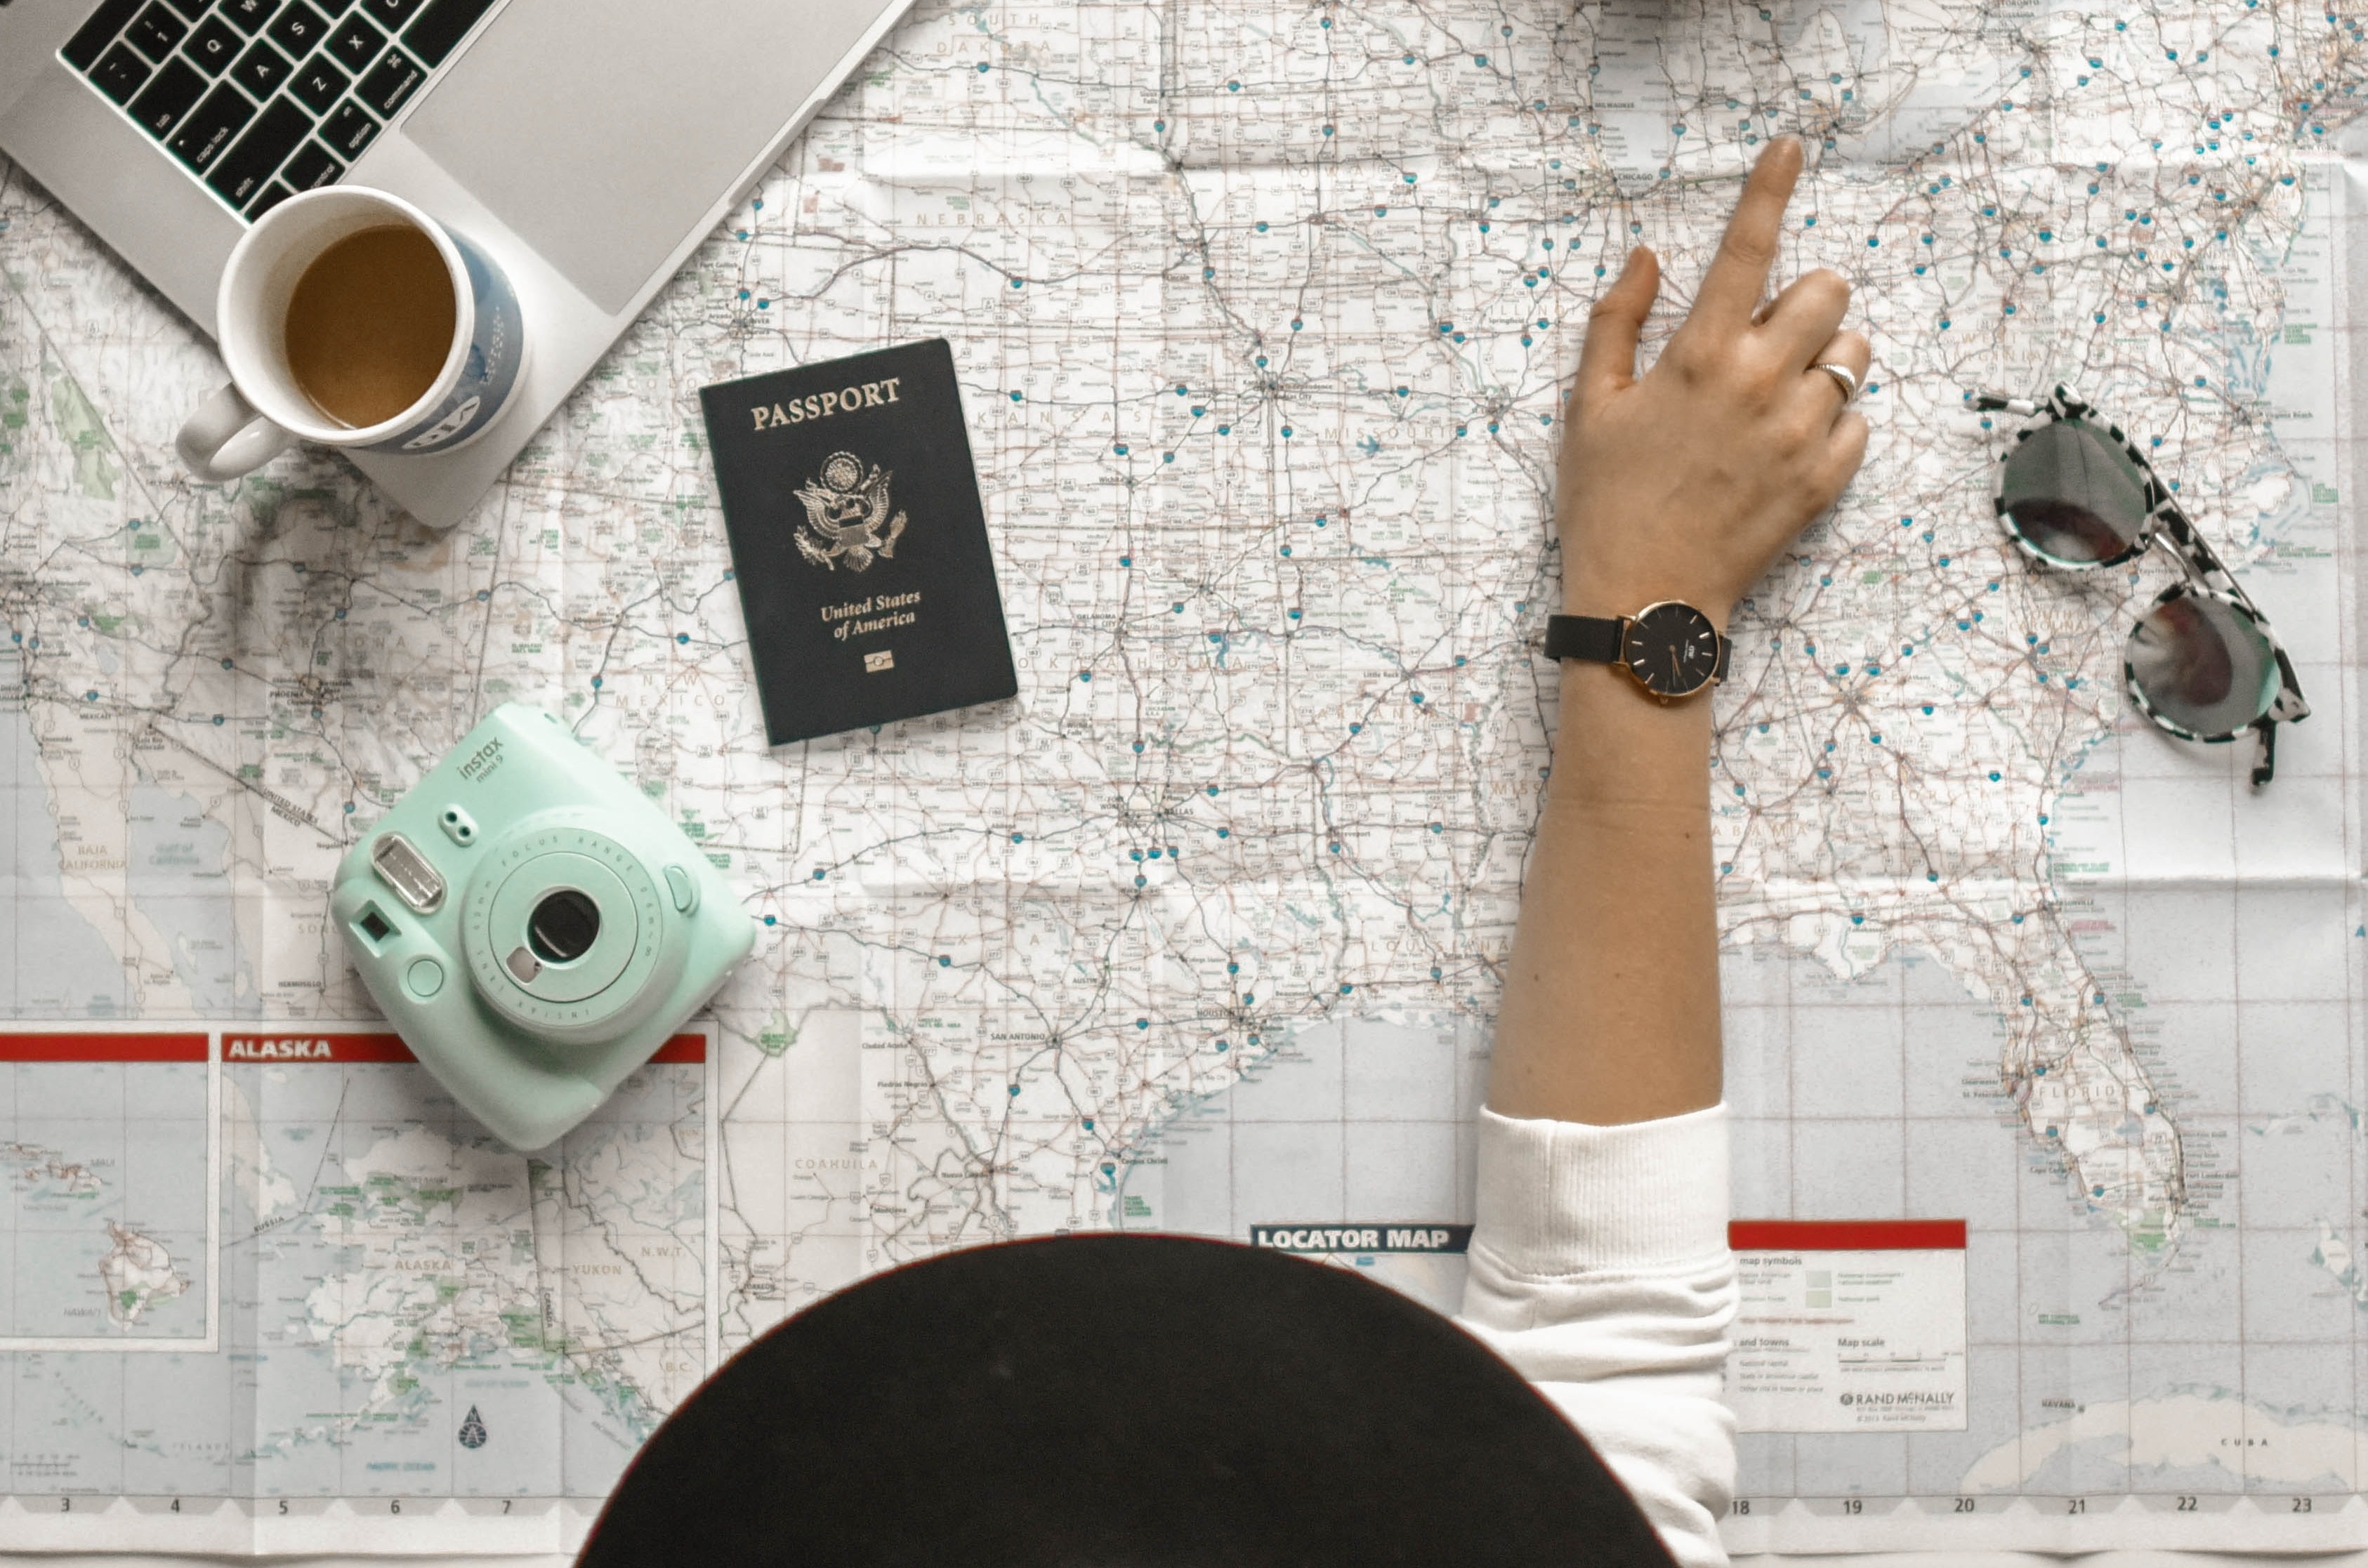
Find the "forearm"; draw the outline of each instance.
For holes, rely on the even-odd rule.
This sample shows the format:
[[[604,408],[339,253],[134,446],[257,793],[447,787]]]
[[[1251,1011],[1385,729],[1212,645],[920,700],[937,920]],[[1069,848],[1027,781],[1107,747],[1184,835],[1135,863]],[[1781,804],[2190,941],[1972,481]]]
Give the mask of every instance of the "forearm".
[[[1721,1039],[1708,788],[1711,718],[1708,694],[1664,706],[1645,695],[1619,668],[1572,662],[1564,665],[1561,723],[1552,778],[1522,899],[1494,1049],[1488,1104],[1500,1114],[1611,1125],[1667,1117],[1716,1104],[1721,1096]]]
[[[1679,1563],[1706,1568],[1725,1562],[1716,1531],[1735,1475],[1734,1421],[1718,1398],[1725,1332],[1736,1302],[1733,1256],[1725,1247],[1728,1168],[1721,1084],[1717,930],[1711,831],[1711,693],[1657,703],[1620,667],[1575,660],[1564,665],[1557,753],[1506,975],[1486,1115],[1482,1115],[1465,1322],[1555,1398],[1631,1487]],[[1868,346],[1840,325],[1848,291],[1839,276],[1816,272],[1761,302],[1802,153],[1796,141],[1779,138],[1760,156],[1688,318],[1643,379],[1634,373],[1641,332],[1658,289],[1658,263],[1640,248],[1595,303],[1562,436],[1555,510],[1571,612],[1602,619],[1679,599],[1720,623],[1788,540],[1839,494],[1863,452],[1866,430],[1817,363],[1864,378]]]
[[[1790,539],[1838,495],[1864,452],[1867,428],[1839,391],[1863,379],[1869,359],[1864,337],[1840,329],[1849,290],[1838,275],[1816,271],[1764,301],[1784,208],[1802,165],[1797,141],[1776,139],[1759,159],[1688,317],[1642,379],[1634,373],[1641,333],[1659,288],[1658,262],[1640,247],[1594,304],[1557,456],[1556,513],[1570,611],[1595,618],[1635,614],[1660,601],[1681,601],[1719,625]],[[1717,934],[1709,812],[1710,693],[1699,691],[1662,705],[1618,667],[1576,660],[1565,665],[1558,750],[1508,963],[1488,1103],[1501,1115],[1611,1125],[1660,1119],[1718,1104],[1721,1086]]]

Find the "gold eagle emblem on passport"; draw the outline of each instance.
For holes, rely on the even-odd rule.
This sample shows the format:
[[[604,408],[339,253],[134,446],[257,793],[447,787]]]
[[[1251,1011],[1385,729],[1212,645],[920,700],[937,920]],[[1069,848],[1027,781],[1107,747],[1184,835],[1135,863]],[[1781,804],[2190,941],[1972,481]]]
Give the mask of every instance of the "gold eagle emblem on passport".
[[[810,481],[793,493],[805,507],[806,518],[794,538],[798,550],[808,561],[834,571],[843,562],[851,573],[864,573],[875,557],[893,558],[896,542],[907,526],[906,515],[900,509],[891,517],[890,472],[867,465],[856,455],[840,450],[824,460],[818,481]]]

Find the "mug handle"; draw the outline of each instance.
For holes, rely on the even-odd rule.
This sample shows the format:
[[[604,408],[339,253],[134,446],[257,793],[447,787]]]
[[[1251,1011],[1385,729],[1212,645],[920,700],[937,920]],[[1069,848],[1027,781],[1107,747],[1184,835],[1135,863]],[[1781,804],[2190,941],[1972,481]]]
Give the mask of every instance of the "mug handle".
[[[220,388],[183,426],[176,438],[176,450],[184,465],[199,479],[218,483],[232,480],[256,470],[294,444],[298,438],[256,411],[232,384]]]

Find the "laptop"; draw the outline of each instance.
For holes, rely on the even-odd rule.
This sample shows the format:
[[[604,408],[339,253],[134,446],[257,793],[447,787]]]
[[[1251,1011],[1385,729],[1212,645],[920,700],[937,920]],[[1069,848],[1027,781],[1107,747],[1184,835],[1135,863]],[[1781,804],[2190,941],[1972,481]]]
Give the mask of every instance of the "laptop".
[[[484,247],[505,268],[519,297],[531,348],[520,390],[497,423],[467,447],[444,454],[352,453],[355,463],[393,499],[430,527],[450,526],[468,510],[723,216],[746,198],[795,135],[907,8],[912,0],[0,0],[0,148],[211,335],[220,269],[248,222],[297,190],[341,181],[386,189],[416,203]]]

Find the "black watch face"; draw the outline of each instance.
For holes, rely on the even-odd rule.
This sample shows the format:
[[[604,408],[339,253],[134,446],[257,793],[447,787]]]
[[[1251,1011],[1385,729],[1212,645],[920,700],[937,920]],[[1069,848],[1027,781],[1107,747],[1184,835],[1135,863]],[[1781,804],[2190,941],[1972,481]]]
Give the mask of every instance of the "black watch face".
[[[1718,631],[1706,616],[1691,606],[1673,601],[1650,606],[1628,623],[1622,655],[1632,674],[1651,692],[1663,697],[1681,697],[1699,690],[1711,682],[1718,662]]]

